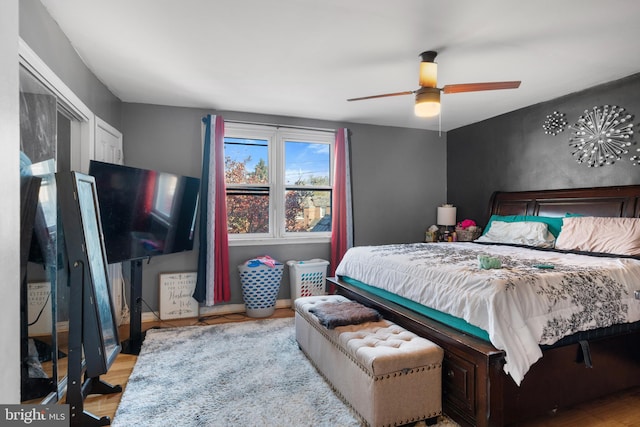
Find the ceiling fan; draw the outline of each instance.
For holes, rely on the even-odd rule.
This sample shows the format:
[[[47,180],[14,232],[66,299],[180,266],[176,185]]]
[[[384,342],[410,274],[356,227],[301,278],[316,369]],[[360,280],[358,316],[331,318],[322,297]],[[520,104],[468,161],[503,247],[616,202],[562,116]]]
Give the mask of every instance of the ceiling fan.
[[[413,91],[407,91],[368,96],[348,99],[346,101],[355,101],[387,97],[415,94],[415,115],[421,117],[432,117],[440,114],[440,96],[441,92],[445,94],[491,90],[508,89],[514,89],[520,87],[521,81],[509,81],[476,83],[454,84],[446,85],[441,88],[437,88],[437,63],[434,62],[437,55],[436,51],[426,51],[420,54],[421,60],[419,74],[419,82],[420,88]]]

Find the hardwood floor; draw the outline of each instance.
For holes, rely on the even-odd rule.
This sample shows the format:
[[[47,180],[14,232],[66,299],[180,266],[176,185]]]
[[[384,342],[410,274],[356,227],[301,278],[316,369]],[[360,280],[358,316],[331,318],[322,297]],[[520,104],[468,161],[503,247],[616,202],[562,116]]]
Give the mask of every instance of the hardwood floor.
[[[572,427],[576,426],[585,427],[640,427],[640,388],[635,388],[628,391],[562,410],[518,425],[518,427]],[[108,395],[92,395],[87,397],[84,403],[84,409],[98,416],[108,416],[114,418],[122,393]],[[125,354],[120,354],[106,375],[100,378],[111,384],[118,384],[126,388],[127,381],[137,360],[136,356]],[[196,319],[186,319],[164,322],[150,322],[142,324],[144,330],[157,327],[171,327],[204,324],[213,324],[254,320],[242,314],[235,314],[213,317],[200,322]],[[292,317],[294,312],[289,309],[277,309],[272,318]],[[127,327],[121,327],[121,339],[126,339],[128,335]]]
[[[518,427],[630,427],[640,427],[640,388],[635,388],[630,390],[593,401],[585,403],[563,410],[559,410],[554,414],[519,424]]]

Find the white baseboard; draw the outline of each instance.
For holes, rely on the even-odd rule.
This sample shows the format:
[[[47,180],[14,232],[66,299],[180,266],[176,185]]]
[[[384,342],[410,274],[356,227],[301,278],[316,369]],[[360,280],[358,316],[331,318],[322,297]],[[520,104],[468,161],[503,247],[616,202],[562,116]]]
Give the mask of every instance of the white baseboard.
[[[221,315],[243,313],[247,310],[246,309],[244,304],[223,304],[218,306],[204,307],[199,307],[199,316]],[[143,312],[141,318],[142,322],[147,322],[158,321],[159,317],[157,312]],[[276,300],[276,309],[285,308],[290,308],[292,304],[290,299]],[[124,323],[128,323],[128,320]]]

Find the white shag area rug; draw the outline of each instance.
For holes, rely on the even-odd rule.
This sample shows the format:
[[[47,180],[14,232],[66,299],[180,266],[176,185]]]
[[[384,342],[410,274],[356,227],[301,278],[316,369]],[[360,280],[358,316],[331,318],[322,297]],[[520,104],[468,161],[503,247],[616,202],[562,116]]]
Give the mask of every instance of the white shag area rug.
[[[112,423],[116,427],[178,426],[185,427],[224,426],[324,426],[331,427],[364,425],[363,421],[332,391],[331,387],[315,369],[300,350],[295,339],[294,318],[281,318],[215,325],[149,330]],[[437,426],[458,426],[454,422],[442,416]]]

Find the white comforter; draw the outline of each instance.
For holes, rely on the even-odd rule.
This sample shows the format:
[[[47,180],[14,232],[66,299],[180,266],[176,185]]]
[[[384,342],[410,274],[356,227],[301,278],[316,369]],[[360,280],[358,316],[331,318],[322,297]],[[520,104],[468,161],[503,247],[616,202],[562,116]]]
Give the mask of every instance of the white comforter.
[[[372,286],[378,287],[460,318],[487,331],[493,346],[506,352],[505,370],[519,386],[528,369],[543,355],[538,344],[552,344],[561,338],[575,332],[640,320],[640,301],[634,298],[634,290],[640,289],[640,261],[635,259],[609,258],[541,251],[516,247],[464,243],[434,243],[357,247],[349,250],[335,271],[337,275],[350,277]],[[479,268],[478,254],[500,258],[502,269],[483,270]],[[541,269],[533,266],[541,264],[553,265],[554,269]]]

